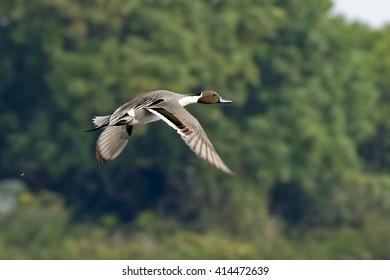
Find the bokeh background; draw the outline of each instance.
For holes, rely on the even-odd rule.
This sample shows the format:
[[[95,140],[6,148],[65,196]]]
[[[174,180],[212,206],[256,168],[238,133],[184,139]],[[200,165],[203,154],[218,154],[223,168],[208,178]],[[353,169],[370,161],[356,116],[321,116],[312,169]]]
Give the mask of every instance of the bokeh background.
[[[2,0],[0,6],[0,259],[390,259],[390,26],[373,28],[363,23],[352,23],[331,12],[332,4],[330,0],[200,0],[194,1],[158,0]],[[221,173],[195,157],[172,129],[162,122],[136,127],[126,150],[117,160],[103,164],[96,162],[94,148],[98,133],[83,132],[92,127],[91,116],[109,113],[138,94],[155,89],[167,89],[183,93],[192,93],[211,88],[234,102],[228,106],[189,106],[188,110],[199,119],[222,158],[239,175],[229,176]]]

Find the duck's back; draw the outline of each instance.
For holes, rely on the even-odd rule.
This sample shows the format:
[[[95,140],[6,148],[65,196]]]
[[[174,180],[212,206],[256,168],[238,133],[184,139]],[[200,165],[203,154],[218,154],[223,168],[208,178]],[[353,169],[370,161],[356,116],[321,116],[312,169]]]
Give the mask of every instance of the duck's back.
[[[128,107],[130,108],[134,108],[135,110],[140,107],[146,106],[153,103],[157,101],[163,102],[164,101],[175,100],[179,100],[183,95],[173,92],[165,90],[154,90],[156,91],[147,92],[136,97],[132,100],[127,103]]]

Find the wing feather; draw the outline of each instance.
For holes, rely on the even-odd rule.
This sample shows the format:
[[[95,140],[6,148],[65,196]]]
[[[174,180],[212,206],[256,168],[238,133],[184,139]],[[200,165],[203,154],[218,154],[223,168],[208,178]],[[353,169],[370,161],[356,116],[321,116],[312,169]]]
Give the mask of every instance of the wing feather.
[[[150,112],[156,115],[170,126],[175,129],[192,151],[200,158],[208,162],[215,167],[228,174],[234,174],[226,165],[219,156],[197,119],[194,117],[177,102],[177,105],[170,102],[163,102],[155,106],[152,106],[145,108]]]
[[[119,155],[123,150],[128,143],[128,139],[131,134],[132,130],[132,126],[122,125],[124,126],[109,126],[105,128],[99,137],[96,144],[96,156],[99,161],[103,162],[107,160],[112,160],[119,156]]]

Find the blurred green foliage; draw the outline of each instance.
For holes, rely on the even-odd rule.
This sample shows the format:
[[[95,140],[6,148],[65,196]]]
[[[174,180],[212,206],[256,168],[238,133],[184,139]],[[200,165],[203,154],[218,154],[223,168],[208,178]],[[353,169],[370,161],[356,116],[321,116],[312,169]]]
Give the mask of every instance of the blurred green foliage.
[[[390,158],[389,85],[390,61],[390,28],[374,30],[360,24],[351,24],[329,15],[330,1],[287,1],[277,0],[251,1],[108,0],[90,1],[64,0],[3,0],[0,6],[0,122],[1,136],[0,179],[22,177],[31,190],[20,197],[20,204],[15,210],[0,215],[0,258],[44,259],[201,258],[221,259],[282,258],[292,259],[389,258],[390,246],[386,235],[390,230]],[[82,132],[91,126],[92,115],[107,114],[141,92],[166,88],[183,94],[211,88],[234,102],[229,106],[194,106],[188,108],[200,121],[222,157],[239,175],[232,177],[220,173],[193,156],[173,130],[160,123],[137,127],[125,152],[115,161],[102,165],[95,160],[93,148],[97,135]]]
[[[0,215],[0,259],[389,259],[390,245],[388,241],[389,223],[383,223],[383,217],[376,215],[369,215],[369,222],[362,228],[341,227],[336,230],[323,228],[309,231],[301,235],[293,234],[288,238],[284,237],[280,230],[281,223],[268,224],[262,233],[250,239],[239,237],[212,227],[204,231],[185,229],[175,221],[165,218],[159,219],[151,212],[143,212],[131,226],[125,225],[118,227],[118,221],[111,215],[103,216],[98,222],[77,224],[70,222],[70,214],[64,205],[63,201],[58,195],[46,192],[36,194],[22,192],[19,197],[20,207],[9,213]]]

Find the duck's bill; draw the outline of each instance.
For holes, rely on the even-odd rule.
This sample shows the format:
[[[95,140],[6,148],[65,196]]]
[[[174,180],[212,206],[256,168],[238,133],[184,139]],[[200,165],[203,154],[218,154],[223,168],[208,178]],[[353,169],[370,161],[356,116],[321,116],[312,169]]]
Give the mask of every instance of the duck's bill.
[[[230,100],[225,99],[221,98],[219,99],[219,103],[232,103],[232,101]]]

